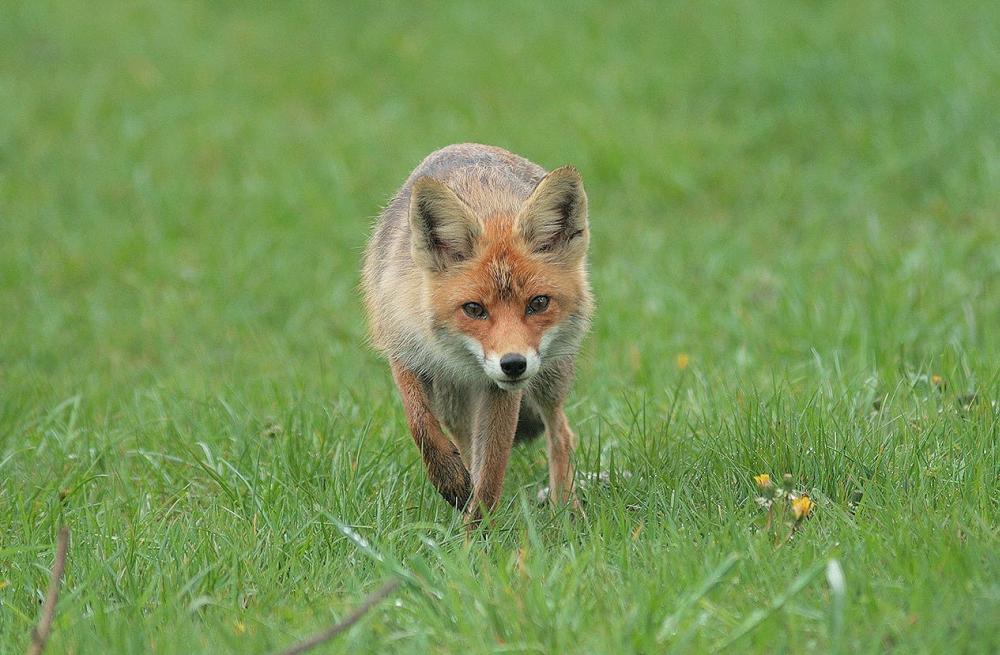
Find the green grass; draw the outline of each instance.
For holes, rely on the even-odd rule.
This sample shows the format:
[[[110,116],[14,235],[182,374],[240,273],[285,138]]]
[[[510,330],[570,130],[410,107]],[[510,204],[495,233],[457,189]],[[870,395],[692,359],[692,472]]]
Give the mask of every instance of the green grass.
[[[392,574],[409,583],[326,652],[534,653],[705,652],[728,644],[728,652],[996,652],[1000,647],[1000,233],[1000,12],[997,3],[774,2],[625,5],[514,3],[495,13],[474,5],[402,4],[381,9],[333,4],[14,2],[0,11],[0,652],[23,652],[44,594],[59,524],[72,526],[72,545],[50,651],[72,653],[262,653],[287,645],[337,620]],[[579,470],[611,470],[612,484],[586,490],[586,518],[575,520],[533,502],[547,472],[539,442],[515,452],[495,529],[465,545],[460,518],[435,495],[424,475],[384,363],[367,350],[355,283],[369,221],[421,157],[444,144],[469,140],[503,145],[548,167],[574,162],[584,174],[592,210],[592,275],[600,310],[584,351],[568,414],[580,437]],[[778,548],[764,531],[751,477],[787,473],[818,502],[815,515]],[[832,559],[844,570],[845,593],[835,593],[824,571]]]

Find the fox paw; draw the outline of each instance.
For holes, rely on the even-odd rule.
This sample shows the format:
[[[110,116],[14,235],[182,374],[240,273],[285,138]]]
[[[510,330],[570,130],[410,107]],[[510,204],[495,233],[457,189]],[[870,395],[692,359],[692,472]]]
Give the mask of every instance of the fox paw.
[[[434,461],[428,461],[428,473],[432,482],[442,497],[456,509],[463,510],[466,506],[472,493],[471,477],[462,460],[457,450],[447,454],[443,454]]]

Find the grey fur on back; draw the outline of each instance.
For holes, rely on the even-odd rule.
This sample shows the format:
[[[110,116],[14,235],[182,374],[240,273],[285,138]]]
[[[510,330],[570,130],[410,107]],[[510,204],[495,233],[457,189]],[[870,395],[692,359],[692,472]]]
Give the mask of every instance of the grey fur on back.
[[[428,155],[411,174],[384,212],[382,217],[393,218],[399,214],[406,215],[412,186],[415,180],[424,176],[432,177],[444,183],[450,188],[483,218],[487,218],[503,205],[510,205],[512,200],[517,202],[516,206],[501,207],[514,213],[546,174],[545,170],[527,159],[497,147],[470,143],[447,146]]]
[[[379,217],[368,254],[381,253],[383,260],[371,262],[380,274],[384,269],[386,257],[409,258],[409,232],[408,214],[412,187],[417,178],[427,176],[439,180],[450,188],[484,220],[503,213],[514,214],[546,174],[545,169],[524,158],[500,148],[486,145],[468,143],[447,146],[430,154],[420,163],[393,197]]]

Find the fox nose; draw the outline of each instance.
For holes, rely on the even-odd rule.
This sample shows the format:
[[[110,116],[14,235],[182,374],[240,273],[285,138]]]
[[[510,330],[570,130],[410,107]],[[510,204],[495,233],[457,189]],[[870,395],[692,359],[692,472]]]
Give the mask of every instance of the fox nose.
[[[527,360],[523,355],[516,353],[507,353],[500,358],[500,368],[508,377],[515,378],[519,376],[525,372],[527,368]]]

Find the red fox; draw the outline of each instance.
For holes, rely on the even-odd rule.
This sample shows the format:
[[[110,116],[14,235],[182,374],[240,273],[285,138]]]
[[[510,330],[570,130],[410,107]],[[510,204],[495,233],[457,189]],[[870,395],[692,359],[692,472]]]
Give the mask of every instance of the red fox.
[[[524,158],[497,147],[463,143],[438,150],[423,160],[381,213],[365,253],[362,286],[373,346],[388,358],[411,431],[431,482],[446,500],[465,514],[466,525],[473,526],[497,506],[514,438],[533,436],[544,427],[547,437],[551,500],[575,505],[571,457],[575,442],[563,410],[580,344],[589,327],[594,304],[587,273],[588,201],[579,172],[568,165],[549,172]]]

